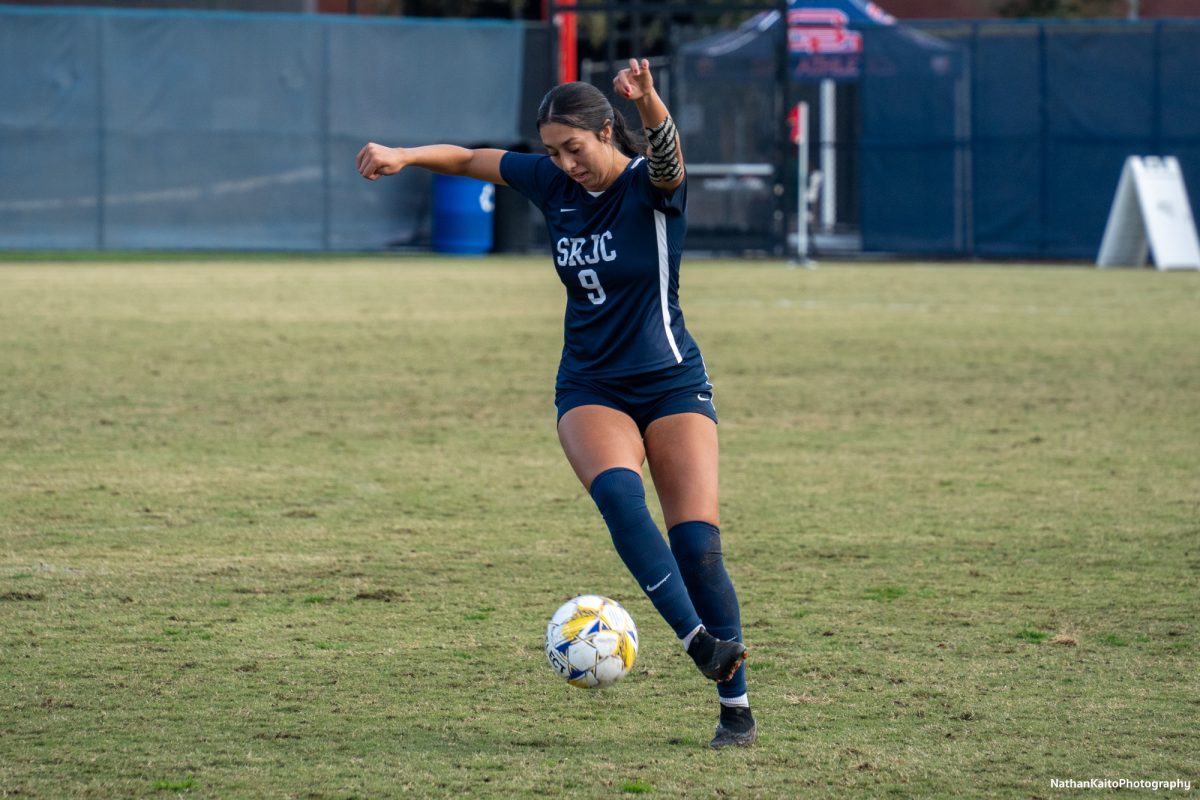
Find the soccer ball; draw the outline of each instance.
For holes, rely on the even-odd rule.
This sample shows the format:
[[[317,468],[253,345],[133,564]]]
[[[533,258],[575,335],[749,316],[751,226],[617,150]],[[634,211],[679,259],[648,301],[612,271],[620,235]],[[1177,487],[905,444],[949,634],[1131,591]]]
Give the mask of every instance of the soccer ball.
[[[551,667],[571,685],[582,688],[596,688],[610,685],[628,673],[637,657],[638,637],[636,626],[630,615],[615,600],[595,595],[583,595],[567,601],[554,613],[547,626],[545,648]]]

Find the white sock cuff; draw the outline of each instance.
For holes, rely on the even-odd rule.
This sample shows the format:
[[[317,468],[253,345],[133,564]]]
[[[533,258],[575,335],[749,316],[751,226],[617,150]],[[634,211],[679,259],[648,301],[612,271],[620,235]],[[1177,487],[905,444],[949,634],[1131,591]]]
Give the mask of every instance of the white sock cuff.
[[[703,624],[696,626],[696,627],[681,639],[685,653],[689,650],[691,644],[695,636],[702,630],[705,630]]]
[[[732,706],[749,708],[748,694],[744,692],[741,696],[730,698],[719,697],[720,704],[724,706]]]

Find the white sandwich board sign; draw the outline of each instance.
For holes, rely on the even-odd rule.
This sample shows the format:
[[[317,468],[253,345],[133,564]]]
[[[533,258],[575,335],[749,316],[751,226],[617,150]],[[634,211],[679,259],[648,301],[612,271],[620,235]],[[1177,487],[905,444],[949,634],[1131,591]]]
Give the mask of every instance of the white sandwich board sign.
[[[1113,201],[1096,263],[1097,267],[1124,266],[1144,266],[1150,254],[1157,270],[1200,269],[1200,243],[1178,160],[1174,157],[1130,156],[1125,162]]]

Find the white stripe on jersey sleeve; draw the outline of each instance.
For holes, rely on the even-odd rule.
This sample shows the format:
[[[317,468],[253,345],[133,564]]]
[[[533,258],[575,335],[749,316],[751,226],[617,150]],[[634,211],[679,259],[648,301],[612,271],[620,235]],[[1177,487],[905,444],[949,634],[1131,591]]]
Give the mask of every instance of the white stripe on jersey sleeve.
[[[677,363],[681,363],[683,359],[678,348],[671,329],[669,305],[669,289],[670,267],[666,223],[666,217],[663,212],[654,210],[659,275],[660,303],[666,337]]]

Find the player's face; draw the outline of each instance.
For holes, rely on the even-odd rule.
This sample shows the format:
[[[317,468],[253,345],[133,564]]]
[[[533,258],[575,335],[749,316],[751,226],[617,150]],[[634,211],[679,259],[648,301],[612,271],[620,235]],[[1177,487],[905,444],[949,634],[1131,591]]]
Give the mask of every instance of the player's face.
[[[614,155],[615,151],[611,143],[611,125],[607,125],[599,134],[557,123],[548,123],[541,126],[540,135],[548,154],[556,165],[589,191],[603,191],[613,180]]]

